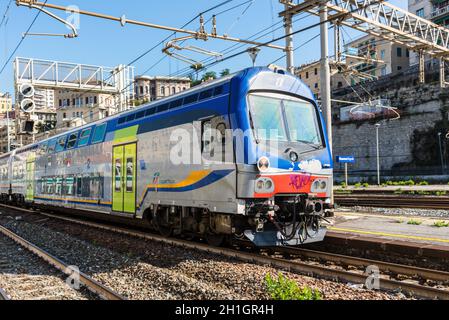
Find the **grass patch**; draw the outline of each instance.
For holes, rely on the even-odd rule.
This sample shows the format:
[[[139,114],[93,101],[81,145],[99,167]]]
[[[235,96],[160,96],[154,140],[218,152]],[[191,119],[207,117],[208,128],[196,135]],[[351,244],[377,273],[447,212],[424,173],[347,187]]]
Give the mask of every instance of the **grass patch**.
[[[273,300],[321,300],[322,298],[321,294],[318,290],[314,290],[308,287],[300,288],[296,282],[287,278],[281,273],[279,273],[277,279],[272,277],[269,273],[265,277],[265,283],[267,290],[269,294]]]
[[[443,221],[437,221],[432,225],[435,227],[441,228],[442,227],[449,227],[449,222]]]
[[[418,220],[412,219],[411,219],[406,223],[409,225],[421,225],[422,223],[423,222]]]

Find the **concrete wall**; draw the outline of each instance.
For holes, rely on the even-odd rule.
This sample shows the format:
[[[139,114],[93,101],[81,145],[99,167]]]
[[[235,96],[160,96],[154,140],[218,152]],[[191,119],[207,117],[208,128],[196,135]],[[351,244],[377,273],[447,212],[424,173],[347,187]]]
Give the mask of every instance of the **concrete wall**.
[[[377,81],[362,86],[354,86],[355,93],[349,88],[343,89],[333,94],[334,99],[360,102],[358,95],[365,99],[369,99],[364,89],[370,92],[373,98],[386,98],[391,100],[392,107],[397,107],[402,117],[397,120],[388,119],[384,116],[380,116],[374,119],[359,120],[350,122],[339,122],[339,110],[342,105],[333,105],[333,125],[334,155],[354,155],[356,159],[356,164],[348,166],[351,173],[357,180],[374,180],[376,176],[376,123],[381,122],[379,130],[381,167],[383,175],[404,177],[441,174],[441,164],[437,132],[442,132],[442,145],[444,160],[449,166],[449,140],[443,137],[449,132],[449,88],[441,89],[438,82],[433,82],[438,78],[438,74],[433,70],[428,70],[427,84],[421,85],[417,84],[417,74],[413,69],[403,73],[383,77]],[[342,179],[342,165],[335,163],[337,180]]]

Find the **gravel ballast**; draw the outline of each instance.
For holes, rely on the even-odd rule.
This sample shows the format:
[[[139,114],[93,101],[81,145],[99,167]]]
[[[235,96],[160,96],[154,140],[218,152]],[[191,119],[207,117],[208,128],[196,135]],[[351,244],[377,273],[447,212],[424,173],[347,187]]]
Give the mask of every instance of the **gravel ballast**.
[[[12,216],[0,216],[0,223],[30,241],[70,264],[78,266],[81,270],[112,289],[130,299],[201,299],[205,300],[220,299],[269,299],[264,284],[264,278],[267,273],[274,275],[280,271],[273,268],[225,258],[211,254],[132,237],[53,219],[41,219],[39,223],[25,217],[18,220]],[[302,287],[307,286],[320,291],[324,299],[401,299],[405,298],[402,294],[380,292],[363,289],[357,286],[319,279],[287,272],[282,272],[289,278],[294,280]]]

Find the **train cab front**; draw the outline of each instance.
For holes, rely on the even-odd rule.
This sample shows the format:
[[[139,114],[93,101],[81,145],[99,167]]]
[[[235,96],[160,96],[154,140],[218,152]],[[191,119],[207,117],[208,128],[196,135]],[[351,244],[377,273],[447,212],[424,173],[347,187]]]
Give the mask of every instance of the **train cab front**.
[[[246,106],[250,133],[245,144],[245,157],[238,166],[238,194],[245,208],[245,222],[240,229],[245,237],[258,246],[270,246],[299,245],[314,242],[322,241],[326,233],[325,223],[332,214],[331,193],[333,185],[332,174],[332,157],[328,147],[326,131],[320,111],[310,92],[296,77],[286,75],[276,76],[289,88],[297,88],[293,91],[271,90],[250,90],[247,95]]]

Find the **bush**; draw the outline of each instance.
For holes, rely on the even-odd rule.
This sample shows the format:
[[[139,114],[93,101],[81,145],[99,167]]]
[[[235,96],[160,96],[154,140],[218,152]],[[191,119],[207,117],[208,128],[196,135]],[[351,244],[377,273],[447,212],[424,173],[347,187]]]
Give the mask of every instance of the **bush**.
[[[362,185],[360,182],[355,184],[354,185],[355,188],[360,188]]]
[[[449,227],[449,222],[443,221],[436,221],[434,224],[434,226],[439,228],[442,227]]]
[[[340,184],[342,188],[347,188],[347,186],[346,182],[343,182]]]
[[[422,223],[423,222],[416,220],[412,219],[408,221],[407,224],[412,225],[421,225]]]
[[[363,187],[365,188],[368,188],[369,186],[369,184],[367,183],[363,183]]]
[[[321,300],[322,298],[320,292],[317,290],[313,290],[309,287],[299,288],[296,282],[285,277],[280,272],[277,279],[274,279],[271,274],[267,274],[265,278],[265,282],[267,290],[273,300]]]
[[[421,186],[429,185],[430,184],[426,181],[422,181],[417,184]]]

